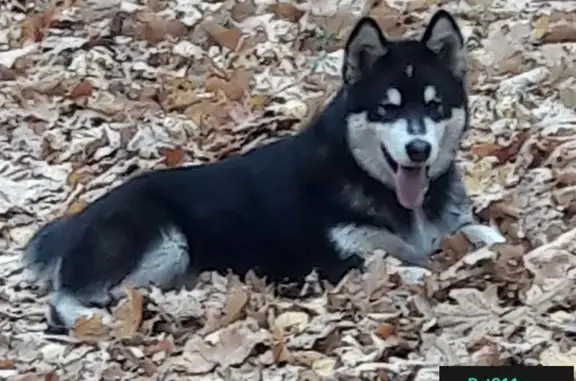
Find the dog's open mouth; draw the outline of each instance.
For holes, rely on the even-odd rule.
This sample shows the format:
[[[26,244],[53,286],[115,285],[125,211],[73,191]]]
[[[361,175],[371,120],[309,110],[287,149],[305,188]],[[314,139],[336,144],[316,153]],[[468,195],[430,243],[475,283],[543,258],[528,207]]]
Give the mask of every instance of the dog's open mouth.
[[[384,145],[382,145],[383,154],[392,169],[395,173],[395,187],[397,199],[402,206],[408,209],[415,209],[422,206],[426,192],[427,192],[429,183],[427,166],[400,166],[392,157]]]

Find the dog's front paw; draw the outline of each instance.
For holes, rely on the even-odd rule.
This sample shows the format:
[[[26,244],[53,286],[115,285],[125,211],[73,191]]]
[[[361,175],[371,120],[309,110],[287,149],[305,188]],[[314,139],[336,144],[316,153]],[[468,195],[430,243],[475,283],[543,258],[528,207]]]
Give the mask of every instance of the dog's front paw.
[[[506,238],[496,229],[490,226],[479,224],[473,224],[469,225],[466,225],[459,230],[466,235],[468,239],[475,243],[483,243],[488,246],[495,244],[502,243],[506,243]]]

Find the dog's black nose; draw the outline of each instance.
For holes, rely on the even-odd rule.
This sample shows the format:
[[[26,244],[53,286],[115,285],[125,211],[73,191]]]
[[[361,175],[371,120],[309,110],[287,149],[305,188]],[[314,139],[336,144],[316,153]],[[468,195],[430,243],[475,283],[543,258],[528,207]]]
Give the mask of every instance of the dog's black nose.
[[[406,151],[409,158],[415,163],[421,163],[427,160],[430,156],[432,147],[431,148],[431,144],[421,139],[415,139],[406,145]]]

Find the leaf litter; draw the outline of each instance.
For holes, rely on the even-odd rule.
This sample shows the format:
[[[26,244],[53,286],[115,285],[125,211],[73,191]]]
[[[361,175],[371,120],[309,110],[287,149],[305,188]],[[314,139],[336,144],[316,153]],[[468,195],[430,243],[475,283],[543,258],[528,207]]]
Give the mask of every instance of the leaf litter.
[[[270,0],[185,1],[181,0],[15,1],[0,4],[0,256],[0,378],[25,381],[181,379],[196,380],[436,380],[439,365],[575,364],[576,304],[576,119],[574,85],[576,41],[574,2],[483,0],[449,2],[442,0],[361,0],[277,2]],[[45,291],[29,284],[19,259],[22,247],[38,226],[59,215],[77,213],[89,202],[142,170],[210,162],[251,149],[299,130],[323,107],[338,86],[343,44],[353,22],[362,15],[371,14],[391,36],[413,36],[440,5],[456,15],[463,29],[469,54],[469,77],[472,120],[458,160],[476,212],[485,222],[500,227],[510,242],[489,248],[474,248],[463,236],[446,237],[433,274],[402,266],[377,252],[364,275],[353,270],[336,286],[323,285],[312,275],[297,298],[286,298],[249,272],[244,279],[207,272],[193,289],[163,293],[154,288],[125,290],[127,296],[111,308],[110,315],[77,321],[67,337],[45,335]]]

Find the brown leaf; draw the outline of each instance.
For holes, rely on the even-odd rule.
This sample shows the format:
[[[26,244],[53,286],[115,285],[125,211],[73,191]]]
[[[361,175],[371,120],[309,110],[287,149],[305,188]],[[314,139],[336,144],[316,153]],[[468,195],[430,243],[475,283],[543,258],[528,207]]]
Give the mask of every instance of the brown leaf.
[[[259,95],[253,95],[250,99],[249,104],[251,109],[254,110],[261,110],[265,108],[268,104],[270,100],[268,96],[261,94],[257,94]]]
[[[90,81],[84,79],[75,86],[72,89],[68,95],[69,98],[74,100],[75,99],[82,97],[86,97],[91,95],[93,91],[93,87]]]
[[[245,312],[245,307],[247,306],[249,299],[249,294],[243,289],[242,284],[238,282],[238,283],[232,285],[230,290],[229,290],[225,306],[224,307],[224,315],[221,322],[223,326],[225,326],[241,318]]]
[[[521,53],[517,53],[500,62],[498,66],[498,71],[500,75],[513,74],[517,74],[522,71],[522,68],[526,60]]]
[[[222,26],[214,21],[206,21],[201,24],[201,26],[215,43],[223,47],[225,47],[233,51],[235,51],[242,35],[241,31],[237,28],[227,28]]]
[[[84,210],[87,205],[88,204],[84,201],[79,199],[74,201],[68,206],[63,214],[65,216],[71,216],[76,214]]]
[[[408,2],[407,2],[406,6],[407,4],[406,12],[410,13],[413,12],[417,12],[429,9],[430,8],[434,5],[437,5],[442,1],[438,0],[413,0]]]
[[[483,143],[471,147],[470,151],[476,155],[480,157],[492,156],[496,156],[504,147],[500,145],[493,143]]]
[[[15,72],[10,68],[9,68],[4,65],[0,64],[0,81],[6,81],[13,80],[17,77],[16,76]]]
[[[379,324],[376,330],[375,334],[382,339],[386,339],[391,336],[394,332],[395,331],[395,327],[391,324],[383,322]]]
[[[229,87],[223,90],[228,98],[233,101],[239,101],[242,99],[249,89],[249,85],[252,78],[253,73],[247,70],[239,69],[234,72],[229,83]]]
[[[110,338],[111,329],[103,324],[102,316],[98,314],[95,314],[90,317],[82,317],[76,320],[69,332],[70,336],[80,341],[91,343],[96,343]]]
[[[164,157],[164,163],[169,167],[175,167],[183,163],[184,156],[185,152],[180,146],[175,148],[163,148],[159,150],[161,155]]]
[[[0,360],[0,369],[3,370],[9,370],[16,369],[12,360]]]
[[[459,232],[459,233],[444,237],[441,242],[441,247],[443,252],[448,253],[455,253],[459,258],[468,252],[471,246],[470,242],[464,234]]]
[[[245,20],[254,14],[256,10],[256,5],[251,1],[247,1],[243,2],[235,2],[231,9],[230,14],[232,19],[237,22],[241,22]]]
[[[140,361],[139,366],[144,370],[144,374],[149,377],[151,377],[155,375],[157,371],[157,368],[155,364],[150,359],[146,358]]]
[[[545,44],[564,43],[571,43],[576,42],[576,27],[573,25],[559,24],[561,25],[555,25],[549,28],[540,41]]]
[[[395,8],[391,7],[383,0],[379,5],[370,10],[369,15],[374,18],[382,30],[388,35],[392,37],[400,37],[406,32],[407,28],[404,22],[404,16]]]
[[[138,330],[142,322],[143,312],[143,296],[139,291],[128,286],[125,290],[127,297],[116,309],[114,312],[114,316],[119,323],[115,326],[114,335],[119,338],[131,338]]]
[[[155,44],[167,39],[167,36],[171,36],[177,38],[185,37],[188,33],[188,27],[180,21],[176,19],[171,19],[169,20],[160,18],[155,14],[148,12],[144,12],[137,15],[138,19],[141,23],[135,27],[135,33],[134,31],[135,38],[143,39]]]
[[[58,381],[59,379],[59,377],[55,371],[54,371],[47,373],[44,377],[44,381]]]
[[[522,146],[529,136],[528,131],[522,131],[515,135],[513,140],[509,146],[503,146],[491,143],[481,144],[471,147],[471,152],[481,157],[494,156],[498,158],[498,162],[501,164],[505,163],[516,158]]]
[[[45,30],[50,27],[55,13],[55,8],[48,8],[43,13],[28,17],[23,20],[21,25],[20,44],[24,43],[26,41],[40,42],[43,39]]]
[[[286,347],[284,341],[284,334],[282,328],[278,327],[274,327],[273,331],[272,348],[271,346],[274,362],[277,364],[283,363],[290,362],[291,358],[291,353]]]
[[[299,9],[293,5],[289,3],[278,3],[270,6],[269,10],[285,20],[296,23],[298,22],[305,12]]]
[[[291,357],[290,362],[295,365],[302,365],[307,367],[311,367],[317,361],[325,357],[325,355],[319,352],[312,350],[302,350],[296,351],[291,352]]]
[[[69,187],[74,188],[79,184],[85,184],[93,177],[85,167],[78,167],[69,174],[66,179],[66,183]]]
[[[173,351],[173,346],[172,342],[166,339],[160,341],[152,346],[148,348],[148,355],[152,355],[157,353],[164,352],[165,354],[170,355]]]
[[[231,77],[229,80],[213,75],[206,80],[205,87],[206,91],[213,92],[222,91],[229,100],[234,102],[239,101],[244,97],[248,89],[251,77],[251,73],[243,70],[237,70]]]

